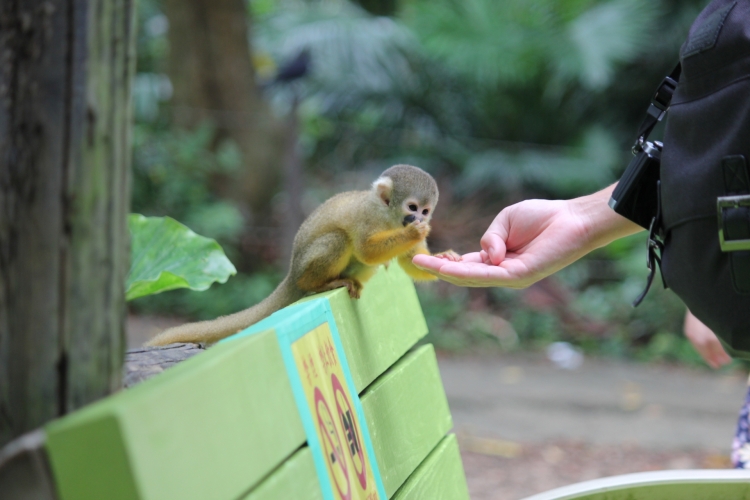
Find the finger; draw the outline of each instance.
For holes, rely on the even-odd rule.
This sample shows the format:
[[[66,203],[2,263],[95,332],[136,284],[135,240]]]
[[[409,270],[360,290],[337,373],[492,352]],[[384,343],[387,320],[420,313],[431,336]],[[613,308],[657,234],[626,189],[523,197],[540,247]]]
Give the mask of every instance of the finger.
[[[510,218],[511,208],[506,208],[500,212],[490,225],[480,241],[481,247],[487,254],[491,263],[495,265],[499,265],[505,257],[507,246],[506,242],[510,233]]]
[[[462,254],[462,262],[486,263],[486,258],[483,258],[481,254],[484,252],[470,252],[472,253]]]
[[[480,241],[482,248],[488,256],[491,263],[498,266],[505,256],[506,248],[505,240],[498,234],[488,230],[483,236]]]

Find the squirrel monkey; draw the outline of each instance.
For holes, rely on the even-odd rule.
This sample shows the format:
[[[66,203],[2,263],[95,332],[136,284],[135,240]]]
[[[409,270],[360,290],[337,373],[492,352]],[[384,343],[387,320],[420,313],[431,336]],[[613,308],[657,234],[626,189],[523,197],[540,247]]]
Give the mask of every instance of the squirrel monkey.
[[[352,191],[335,195],[320,206],[303,222],[294,239],[289,272],[276,289],[265,299],[258,304],[240,312],[208,321],[187,324],[164,331],[145,344],[155,346],[179,342],[214,342],[233,334],[261,320],[307,295],[342,287],[346,287],[351,298],[359,298],[364,283],[374,275],[379,265],[388,263],[395,258],[406,273],[416,280],[435,280],[434,276],[420,270],[412,264],[412,257],[418,253],[429,254],[425,239],[430,231],[429,222],[438,200],[438,187],[433,177],[419,168],[407,165],[396,165],[384,171],[368,191]],[[455,261],[462,259],[454,252],[450,250],[435,255]]]

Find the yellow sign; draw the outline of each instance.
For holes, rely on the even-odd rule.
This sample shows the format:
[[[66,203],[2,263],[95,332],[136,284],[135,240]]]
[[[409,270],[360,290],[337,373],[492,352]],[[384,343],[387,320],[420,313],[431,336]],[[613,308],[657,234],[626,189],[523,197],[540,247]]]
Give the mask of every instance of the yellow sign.
[[[292,354],[299,373],[306,400],[311,412],[325,459],[336,499],[341,500],[379,500],[377,488],[364,446],[360,423],[351,401],[350,396],[328,323],[323,323],[291,344]]]

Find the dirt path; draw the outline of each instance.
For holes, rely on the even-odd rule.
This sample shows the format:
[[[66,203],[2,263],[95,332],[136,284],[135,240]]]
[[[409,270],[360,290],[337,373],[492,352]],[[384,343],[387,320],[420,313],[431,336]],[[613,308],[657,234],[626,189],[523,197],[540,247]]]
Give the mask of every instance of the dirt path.
[[[441,356],[439,363],[461,448],[472,500],[512,500],[577,482],[614,475],[651,470],[730,467],[728,456],[738,411],[746,388],[744,374],[721,374],[678,367],[644,365],[601,360],[588,360],[576,371],[559,370],[541,356],[518,355],[488,359]]]

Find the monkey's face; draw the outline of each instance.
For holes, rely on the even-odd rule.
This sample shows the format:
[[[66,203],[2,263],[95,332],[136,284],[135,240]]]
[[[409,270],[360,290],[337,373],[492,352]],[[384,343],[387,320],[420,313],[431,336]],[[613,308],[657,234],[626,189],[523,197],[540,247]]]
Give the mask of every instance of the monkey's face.
[[[436,182],[429,174],[417,167],[406,165],[395,165],[384,172],[373,184],[374,193],[387,208],[391,222],[394,226],[399,225],[406,226],[417,221],[429,223],[434,209],[437,203],[439,195]]]
[[[422,221],[427,222],[431,219],[433,207],[434,204],[427,200],[420,200],[409,198],[404,201],[401,206],[402,212],[403,214],[402,225],[405,226],[416,221]]]

